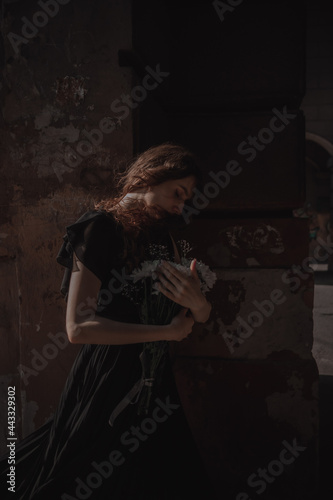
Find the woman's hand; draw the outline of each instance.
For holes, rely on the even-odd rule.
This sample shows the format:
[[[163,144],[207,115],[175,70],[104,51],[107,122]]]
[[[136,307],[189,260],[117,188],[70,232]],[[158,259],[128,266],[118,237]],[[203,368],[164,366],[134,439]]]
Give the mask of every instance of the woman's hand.
[[[160,282],[157,284],[158,290],[170,299],[184,307],[189,308],[195,321],[201,322],[205,322],[208,320],[211,310],[211,304],[206,299],[201,291],[199,278],[195,268],[196,264],[196,259],[193,259],[190,265],[191,275],[189,276],[174,267],[169,263],[163,260],[158,269],[158,275]]]
[[[192,315],[187,316],[188,309],[184,308],[173,318],[169,326],[170,328],[170,337],[168,340],[180,341],[184,339],[191,333],[194,322]]]

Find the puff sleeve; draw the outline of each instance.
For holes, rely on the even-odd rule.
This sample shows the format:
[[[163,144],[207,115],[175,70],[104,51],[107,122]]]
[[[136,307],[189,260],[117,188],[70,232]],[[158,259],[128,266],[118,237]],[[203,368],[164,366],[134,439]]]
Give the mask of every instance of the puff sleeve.
[[[73,259],[74,252],[79,260],[103,282],[108,278],[113,267],[116,265],[118,253],[120,248],[120,237],[117,225],[113,217],[101,211],[93,210],[85,213],[73,224],[66,227],[66,233],[63,237],[63,243],[56,258],[57,262],[66,268],[64,274],[60,290],[66,301],[67,299],[71,272],[75,270],[75,258]]]

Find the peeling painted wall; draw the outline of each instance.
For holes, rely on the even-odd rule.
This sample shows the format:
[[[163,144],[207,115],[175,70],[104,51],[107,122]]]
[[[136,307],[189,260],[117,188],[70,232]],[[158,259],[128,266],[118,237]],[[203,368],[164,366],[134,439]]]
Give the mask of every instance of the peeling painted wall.
[[[1,208],[0,212],[1,342],[0,359],[1,401],[5,402],[8,385],[15,385],[17,396],[17,432],[19,437],[25,436],[40,426],[53,414],[69,370],[78,349],[65,340],[65,303],[60,293],[63,268],[55,261],[66,227],[81,215],[102,186],[112,192],[113,171],[120,168],[120,162],[131,159],[133,147],[131,114],[121,121],[118,113],[111,110],[111,104],[132,88],[132,71],[128,68],[119,68],[117,50],[131,47],[131,6],[129,1],[101,2],[97,5],[89,1],[79,2],[71,0],[60,5],[56,15],[49,16],[45,26],[35,27],[33,23],[41,25],[47,20],[38,2],[31,1],[3,2],[2,21],[2,75],[0,93],[2,113],[0,127]],[[6,438],[6,411],[1,411],[1,451]]]

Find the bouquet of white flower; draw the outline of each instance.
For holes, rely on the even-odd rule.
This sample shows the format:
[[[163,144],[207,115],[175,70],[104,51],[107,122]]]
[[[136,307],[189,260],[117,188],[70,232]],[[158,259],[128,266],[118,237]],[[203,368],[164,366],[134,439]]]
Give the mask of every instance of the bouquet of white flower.
[[[139,310],[140,319],[142,324],[165,325],[170,323],[174,317],[181,310],[182,306],[165,296],[158,288],[158,269],[163,259],[168,261],[175,268],[186,275],[191,275],[190,265],[192,260],[184,257],[191,249],[186,241],[182,239],[180,243],[183,256],[179,264],[169,260],[166,247],[162,245],[150,245],[148,253],[156,258],[142,262],[140,266],[134,270],[130,276],[132,281],[126,284],[122,292],[136,304]],[[119,404],[110,417],[111,426],[118,413],[128,404],[138,403],[138,414],[147,413],[151,398],[153,386],[157,387],[162,374],[168,350],[168,341],[145,342],[140,357],[142,368],[142,377]],[[217,278],[216,274],[206,265],[200,261],[196,261],[196,269],[200,282],[201,292],[205,295],[213,286]]]
[[[164,325],[169,324],[182,308],[179,304],[173,301],[160,292],[158,288],[158,268],[161,263],[161,259],[145,261],[136,269],[132,272],[131,276],[134,285],[139,293],[140,312],[141,322],[145,324]],[[162,373],[166,354],[168,350],[168,341],[144,342],[142,361],[144,378],[146,382],[142,388],[142,393],[140,399],[139,412],[143,410],[147,412],[152,392],[152,387],[154,383],[158,383],[158,379]],[[201,292],[205,295],[213,286],[217,278],[215,273],[205,264],[200,261],[196,261],[196,269],[200,282]],[[192,260],[184,257],[179,264],[171,261],[167,261],[175,268],[186,275],[191,275],[190,265]]]

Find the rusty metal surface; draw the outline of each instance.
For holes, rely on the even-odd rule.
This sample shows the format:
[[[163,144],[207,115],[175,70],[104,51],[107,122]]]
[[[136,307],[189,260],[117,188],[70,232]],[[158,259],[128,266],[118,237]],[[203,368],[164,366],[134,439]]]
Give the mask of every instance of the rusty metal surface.
[[[309,241],[308,220],[297,218],[253,218],[247,219],[241,218],[231,219],[226,216],[214,219],[206,217],[195,218],[192,224],[185,226],[177,235],[178,239],[184,239],[189,241],[192,248],[191,255],[203,260],[212,267],[233,268],[287,268],[293,265],[301,265],[308,255]]]
[[[316,479],[316,438],[318,434],[318,402],[317,385],[318,373],[315,363],[310,360],[302,360],[295,354],[286,349],[269,355],[266,360],[241,361],[201,357],[196,359],[186,358],[177,358],[174,364],[174,371],[183,406],[193,434],[217,490],[233,498],[252,498],[265,491],[269,498],[305,498],[306,491],[314,486]],[[286,442],[290,445],[296,444],[302,448],[294,458],[288,453],[289,465],[280,460],[281,452],[286,446]],[[260,471],[266,470],[267,481],[263,481]],[[308,475],[305,482],[303,474]]]
[[[312,319],[313,297],[313,276],[309,275],[308,279],[301,279],[295,275],[292,280],[286,270],[250,270],[216,270],[218,280],[213,289],[207,296],[212,305],[212,311],[208,322],[202,325],[196,324],[190,337],[185,341],[174,346],[178,356],[208,356],[235,359],[266,359],[269,355],[282,349],[293,352],[302,359],[312,359],[313,325]]]

